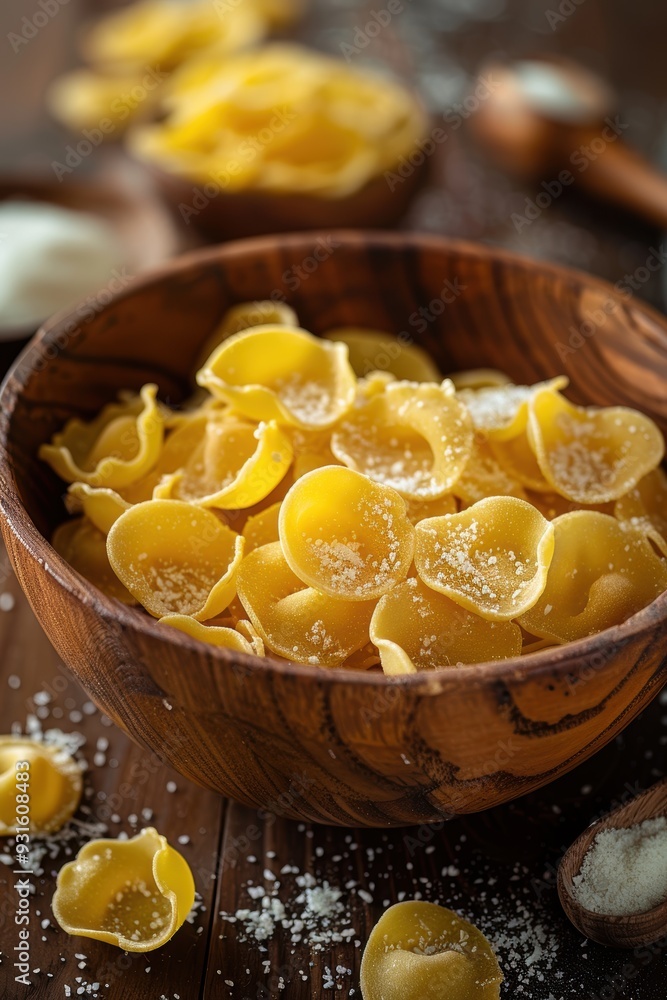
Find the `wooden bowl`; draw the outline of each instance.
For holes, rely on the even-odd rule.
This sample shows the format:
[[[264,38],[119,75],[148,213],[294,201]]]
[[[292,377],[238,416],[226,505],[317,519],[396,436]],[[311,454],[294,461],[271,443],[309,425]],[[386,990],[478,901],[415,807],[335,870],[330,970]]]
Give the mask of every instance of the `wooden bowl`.
[[[601,944],[617,948],[634,949],[656,941],[667,934],[667,898],[648,911],[625,916],[604,915],[587,909],[573,896],[573,878],[580,872],[585,856],[598,834],[605,830],[627,828],[658,817],[667,817],[667,778],[664,778],[625,804],[615,809],[585,830],[568,849],[559,864],[557,882],[558,892],[561,904],[570,920],[584,936]],[[627,878],[627,872],[618,870],[619,882]]]
[[[0,503],[3,534],[20,582],[38,618],[59,654],[93,699],[130,736],[195,781],[248,804],[300,819],[381,827],[430,822],[491,807],[542,786],[577,765],[615,737],[659,691],[667,676],[667,594],[619,626],[582,641],[517,659],[395,678],[263,660],[204,645],[104,596],[71,569],[46,541],[63,516],[63,485],[36,456],[37,447],[72,415],[91,416],[120,389],[157,381],[163,398],[174,404],[191,390],[190,372],[201,346],[231,303],[283,294],[305,327],[319,333],[336,326],[357,325],[405,332],[433,354],[444,372],[479,366],[502,367],[518,382],[532,382],[564,372],[571,378],[570,396],[579,403],[632,405],[644,411],[667,431],[667,321],[636,300],[621,300],[609,285],[585,275],[490,248],[425,236],[337,232],[253,239],[194,253],[136,281],[87,322],[58,318],[41,331],[5,381],[0,422]]]
[[[180,223],[190,225],[207,239],[216,242],[266,234],[335,228],[375,228],[382,229],[395,227],[405,215],[413,199],[424,184],[429,172],[428,157],[423,153],[418,164],[391,187],[383,175],[372,179],[360,190],[342,198],[327,198],[306,193],[274,193],[252,190],[229,193],[216,183],[198,182],[148,165],[158,187]]]

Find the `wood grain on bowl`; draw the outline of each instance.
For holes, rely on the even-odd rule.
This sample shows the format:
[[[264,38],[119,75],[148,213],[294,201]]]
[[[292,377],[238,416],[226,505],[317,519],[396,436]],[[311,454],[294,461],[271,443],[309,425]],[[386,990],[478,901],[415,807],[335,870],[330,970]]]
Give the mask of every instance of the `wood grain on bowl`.
[[[86,323],[60,319],[43,330],[10,374],[3,389],[0,425],[0,483],[3,533],[22,586],[53,645],[95,701],[136,741],[156,751],[188,777],[245,803],[298,817],[340,824],[387,826],[433,821],[490,807],[546,784],[607,744],[659,691],[667,675],[667,594],[622,625],[585,640],[513,660],[394,678],[262,660],[203,645],[101,595],[57,556],[46,540],[63,515],[61,483],[36,456],[38,446],[71,415],[91,416],[120,389],[157,381],[163,398],[175,404],[191,391],[190,373],[202,344],[230,304],[281,295],[313,333],[350,324],[404,333],[432,353],[444,372],[479,366],[502,367],[518,382],[532,383],[564,371],[572,382],[567,394],[577,403],[634,405],[667,430],[667,321],[636,301],[625,301],[598,279],[487,248],[429,237],[331,232],[251,240],[190,255],[131,285]],[[601,307],[601,321],[587,334],[591,302]]]

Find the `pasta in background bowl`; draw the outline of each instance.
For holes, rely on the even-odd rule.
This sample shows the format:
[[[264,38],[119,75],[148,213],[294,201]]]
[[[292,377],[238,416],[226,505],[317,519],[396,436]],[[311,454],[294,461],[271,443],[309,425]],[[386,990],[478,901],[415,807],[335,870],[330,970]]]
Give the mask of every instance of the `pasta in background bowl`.
[[[666,424],[667,340],[664,320],[595,279],[493,250],[419,236],[376,236],[338,232],[332,254],[317,260],[317,235],[237,243],[186,258],[127,289],[87,323],[65,317],[41,332],[14,369],[3,390],[0,473],[4,536],[30,603],[59,653],[101,707],[132,736],[196,781],[251,804],[305,819],[382,826],[431,821],[492,806],[552,780],[613,737],[659,689],[665,670],[667,599],[664,595],[661,436]],[[454,372],[453,387],[442,394],[422,359],[427,397],[442,415],[455,388],[476,426],[474,467],[458,468],[455,459],[433,471],[433,496],[422,497],[418,465],[410,481],[375,482],[380,494],[392,490],[419,577],[402,570],[343,598],[341,635],[350,641],[351,671],[288,661],[289,638],[275,656],[282,619],[269,616],[256,589],[258,579],[289,587],[290,573],[312,588],[312,611],[321,612],[321,568],[288,540],[287,550],[274,541],[287,501],[305,510],[286,467],[298,460],[296,484],[325,483],[324,492],[368,482],[358,441],[369,429],[355,417],[342,431],[341,416],[381,410],[385,396],[407,407],[415,393],[400,382],[402,345],[418,345],[442,373]],[[178,519],[195,510],[213,590],[191,589],[191,606],[175,608],[162,584],[152,614],[169,615],[161,624],[130,603],[140,592],[131,578],[111,598],[84,580],[46,541],[63,517],[61,481],[36,454],[73,417],[86,424],[106,406],[96,428],[115,443],[114,488],[99,480],[104,455],[97,439],[77,451],[77,516],[89,518],[87,565],[100,566],[94,539],[134,520],[145,550],[164,544],[142,512],[155,504],[178,538]],[[321,429],[305,428],[292,383],[285,383],[281,406],[265,413],[266,397],[240,393],[241,347],[217,348],[211,339],[230,308],[270,298],[290,309],[272,313],[319,335],[331,330],[338,343],[287,341],[282,349],[333,361],[328,376],[344,396],[348,377],[332,359],[347,357],[344,329],[368,329],[389,338],[357,355],[374,363],[360,379],[363,407],[340,414],[318,399]],[[240,533],[224,525],[216,511],[245,497],[238,484],[226,485],[222,499],[205,484],[150,464],[145,483],[126,481],[134,440],[149,454],[161,421],[169,424],[166,440],[178,466],[201,438],[202,420],[214,432],[228,396],[237,408],[236,439],[252,469],[263,444],[245,426],[260,417],[273,468],[259,504]],[[471,509],[477,525],[530,522],[530,553],[513,555],[533,567],[524,588],[484,605],[461,599],[456,576],[438,566],[429,547],[442,544],[442,531],[470,532]],[[629,618],[583,639],[577,602],[554,601],[543,570],[566,563],[583,513],[593,555],[630,537],[635,549],[622,551],[629,566],[646,559],[653,575],[618,573],[591,606],[628,608]],[[592,406],[642,410],[659,428],[634,455],[635,480],[610,475],[597,493],[561,459],[562,442],[534,415],[560,407],[569,423],[594,437],[615,432],[621,449],[629,428],[620,412],[605,420],[576,407]],[[416,673],[400,677],[406,656],[415,659],[408,608],[441,635],[455,605],[458,637],[481,608],[488,630],[476,636],[480,659],[503,634],[505,659],[432,671],[428,656]],[[576,350],[567,344],[572,317],[595,297],[614,302],[593,343]],[[506,388],[500,396],[517,398],[488,428],[492,391],[507,382],[499,368],[532,394]],[[483,508],[499,453],[505,457],[503,505]],[[192,376],[207,369],[223,399],[206,403]],[[373,668],[373,647],[353,639],[365,630],[387,657],[389,677]],[[375,437],[380,481],[398,474],[383,457],[387,441]],[[243,583],[230,606],[229,581],[239,558]],[[243,346],[238,310],[225,333]],[[116,537],[117,552],[126,551],[131,535]],[[593,579],[596,565],[591,554],[585,567]]]

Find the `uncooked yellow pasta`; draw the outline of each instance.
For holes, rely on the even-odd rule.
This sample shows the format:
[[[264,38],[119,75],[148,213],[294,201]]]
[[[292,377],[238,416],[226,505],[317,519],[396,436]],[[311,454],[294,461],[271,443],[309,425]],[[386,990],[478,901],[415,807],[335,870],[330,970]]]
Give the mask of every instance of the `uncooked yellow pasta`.
[[[81,766],[63,749],[22,736],[0,735],[0,837],[19,834],[46,835],[61,829],[76,812],[82,795],[83,785]],[[15,849],[18,858],[24,852],[18,841]]]
[[[401,337],[382,331],[352,327],[342,327],[328,331],[324,335],[327,339],[344,343],[348,347],[350,364],[358,378],[366,377],[376,371],[392,373],[396,378],[416,382],[440,382],[442,377],[436,365],[425,351],[405,337]]]
[[[353,602],[337,599],[305,585],[288,565],[279,541],[256,549],[244,558],[238,573],[238,595],[251,621],[269,649],[286,658],[321,666],[335,666],[341,664],[349,655],[363,646],[368,640],[370,619],[375,606],[373,601]]]
[[[251,654],[255,651],[247,638],[233,628],[215,625],[205,625],[188,615],[176,614],[168,614],[159,619],[159,624],[173,627],[202,642],[226,648],[241,653]]]
[[[661,433],[648,417],[620,407],[584,411],[559,395],[567,380],[561,377],[532,386],[516,386],[497,371],[468,371],[443,381],[415,350],[389,351],[395,337],[351,327],[321,339],[296,326],[296,315],[282,302],[259,300],[232,306],[208,341],[217,345],[197,376],[200,389],[177,411],[158,403],[154,385],[105,408],[93,422],[71,421],[43,456],[70,482],[65,505],[76,517],[55,530],[53,546],[74,568],[109,596],[140,605],[165,625],[233,653],[273,657],[324,667],[382,671],[391,676],[505,659],[585,636],[625,620],[667,589],[667,476],[658,466],[663,447]],[[376,370],[385,359],[371,353],[382,342],[395,370]],[[103,462],[112,463],[112,485],[98,477]],[[152,430],[150,461],[139,457]],[[268,78],[256,81],[259,102]],[[585,455],[575,469],[570,457]],[[396,377],[409,369],[412,380]]]
[[[458,400],[451,383],[435,384],[396,381],[387,385],[386,390],[359,407],[346,417],[332,435],[331,446],[335,456],[349,467],[363,473],[374,481],[390,486],[406,498],[414,500],[436,499],[451,491],[464,470],[471,454],[473,438],[471,422],[465,407]]]
[[[346,468],[333,466],[316,470],[300,478],[289,491],[282,505],[279,518],[280,539],[287,563],[300,580],[328,595],[348,601],[367,601],[381,596],[406,577],[413,557],[415,529],[408,517],[406,503],[396,491],[376,483],[359,473]]]
[[[223,413],[209,417],[201,441],[183,468],[170,478],[161,491],[161,496],[194,502],[204,507],[232,510],[250,507],[267,497],[283,478],[292,461],[293,452],[290,440],[274,421],[256,424]]]
[[[480,501],[460,513],[421,521],[416,528],[415,564],[419,575],[426,584],[469,610],[490,620],[505,621],[516,618],[535,603],[544,589],[554,547],[554,527],[532,505],[515,497],[491,497]]]
[[[635,488],[616,501],[613,512],[620,521],[627,522],[650,538],[663,555],[667,557],[667,476],[662,468],[658,468],[639,481]]]
[[[356,379],[347,359],[345,345],[325,342],[300,329],[265,325],[231,336],[219,346],[196,377],[199,384],[234,407],[236,411],[254,420],[276,421],[314,430],[330,427],[350,408],[354,399]]]
[[[100,940],[131,952],[148,952],[163,946],[184,923],[194,903],[195,887],[192,873],[185,859],[153,828],[147,828],[128,840],[98,839],[90,841],[83,846],[75,859],[60,870],[52,903],[53,913],[59,925],[70,935]]]
[[[70,483],[80,481],[92,486],[102,486],[114,489],[133,483],[149,472],[157,460],[162,446],[164,420],[156,401],[157,385],[144,385],[139,395],[126,402],[108,404],[92,422],[86,423],[76,418],[68,422],[63,431],[53,436],[52,444],[40,446],[39,456],[48,463],[61,478]]]
[[[246,520],[242,533],[245,540],[245,553],[247,554],[255,549],[267,544],[279,541],[279,533],[278,524],[281,501],[278,501],[266,509],[251,516]]]
[[[105,535],[90,521],[83,516],[64,523],[57,528],[52,538],[52,546],[71,566],[107,596],[128,604],[136,604],[136,599],[123,584],[109,560]]]
[[[186,63],[165,85],[162,116],[151,124],[134,128],[129,141],[134,154],[181,176],[204,181],[221,176],[225,192],[259,190],[274,194],[297,193],[335,200],[354,194],[398,165],[427,131],[426,115],[411,93],[391,80],[298,45],[270,44],[224,58],[212,48]]]
[[[552,523],[555,531],[555,548],[544,591],[532,608],[521,617],[521,624],[534,635],[562,643],[582,638],[624,621],[652,601],[667,588],[667,562],[657,554],[644,534],[627,524],[621,524],[612,516],[595,511],[578,510],[557,517]]]
[[[664,443],[661,433],[651,420],[638,412],[625,407],[583,408],[571,404],[552,387],[547,387],[535,393],[530,403],[529,439],[544,477],[559,494],[583,504],[602,503],[619,498],[636,486],[640,479],[659,465],[664,453]]]
[[[412,576],[379,600],[371,621],[370,636],[379,651],[384,674],[393,675],[504,658],[519,655],[522,647],[521,629],[512,622],[487,620],[475,614],[427,586]]]
[[[473,389],[459,388],[459,396],[468,409],[475,429],[494,441],[505,441],[515,437],[526,429],[528,421],[528,412],[530,400],[542,388],[542,382],[534,386],[516,385],[509,383],[499,385],[483,386]],[[554,390],[566,387],[569,381],[563,376],[544,384]]]
[[[279,300],[259,300],[240,303],[228,309],[215,331],[206,341],[199,354],[198,368],[202,366],[218,346],[230,336],[253,327],[268,325],[274,326],[278,325],[298,328],[299,324],[296,313],[285,302]]]
[[[527,500],[526,493],[522,484],[508,469],[501,464],[487,442],[475,440],[470,457],[461,475],[452,486],[452,491],[461,501],[463,506],[469,506],[484,498],[495,496],[512,496]]]
[[[452,911],[435,904],[416,900],[406,900],[387,909],[373,929],[364,950],[360,973],[360,983],[363,1000],[499,1000],[503,975],[490,943],[476,927]]]
[[[110,562],[119,579],[144,607],[156,617],[177,613],[189,615],[202,622],[218,616],[231,601],[236,591],[236,574],[244,551],[244,539],[233,531],[210,511],[182,501],[172,500],[152,500],[133,506],[114,523],[107,538],[107,550]]]

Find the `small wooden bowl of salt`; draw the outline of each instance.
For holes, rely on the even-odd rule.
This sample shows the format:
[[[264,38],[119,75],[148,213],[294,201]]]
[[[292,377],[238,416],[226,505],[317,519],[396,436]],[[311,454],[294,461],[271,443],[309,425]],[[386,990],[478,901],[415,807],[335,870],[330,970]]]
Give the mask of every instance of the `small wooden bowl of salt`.
[[[601,944],[619,948],[635,948],[655,941],[667,934],[667,777],[585,830],[565,853],[558,870],[558,891],[561,903],[569,919],[586,937]]]

